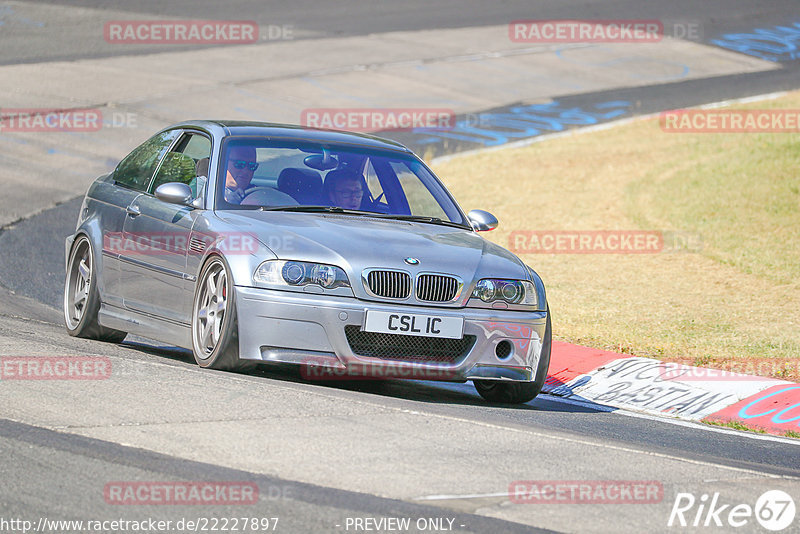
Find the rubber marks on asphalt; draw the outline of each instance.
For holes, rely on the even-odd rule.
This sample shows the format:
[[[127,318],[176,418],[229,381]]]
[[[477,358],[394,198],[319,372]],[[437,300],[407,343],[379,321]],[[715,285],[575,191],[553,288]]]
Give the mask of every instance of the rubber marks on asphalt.
[[[762,428],[768,432],[782,435],[789,431],[800,433],[800,384],[769,378],[663,362],[648,358],[634,357],[554,341],[550,369],[543,391],[550,394],[576,400],[682,419],[743,423],[749,427]]]

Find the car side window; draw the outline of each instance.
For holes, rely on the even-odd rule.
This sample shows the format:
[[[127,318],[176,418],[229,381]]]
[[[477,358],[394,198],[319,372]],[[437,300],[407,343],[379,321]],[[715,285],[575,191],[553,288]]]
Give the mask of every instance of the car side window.
[[[166,154],[153,182],[148,191],[152,194],[161,184],[175,182],[185,183],[191,187],[193,199],[203,195],[207,176],[208,160],[211,154],[211,140],[204,135],[197,133],[186,133],[175,146],[172,151]]]
[[[145,190],[159,162],[180,131],[172,130],[155,135],[146,141],[123,159],[114,171],[114,179],[117,184],[140,192]]]

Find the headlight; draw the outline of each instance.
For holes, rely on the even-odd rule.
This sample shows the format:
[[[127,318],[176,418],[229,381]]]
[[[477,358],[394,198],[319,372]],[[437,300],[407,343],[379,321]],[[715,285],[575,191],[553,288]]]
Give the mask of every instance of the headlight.
[[[490,302],[495,299],[497,293],[495,284],[494,284],[493,280],[488,279],[484,279],[479,281],[473,293],[473,297],[479,298],[485,302]]]
[[[522,280],[492,279],[482,279],[477,284],[472,294],[472,298],[478,298],[482,301],[488,303],[496,301],[503,301],[509,304],[515,304],[531,306],[537,306],[537,296],[535,287],[531,282]]]
[[[291,285],[302,285],[303,280],[306,278],[306,270],[304,264],[296,262],[288,262],[283,265],[283,267],[281,271],[283,280]]]
[[[326,289],[333,289],[341,287],[351,287],[345,272],[337,266],[307,262],[276,260],[268,260],[259,265],[254,273],[253,278],[256,282],[267,285],[302,286],[313,284]]]

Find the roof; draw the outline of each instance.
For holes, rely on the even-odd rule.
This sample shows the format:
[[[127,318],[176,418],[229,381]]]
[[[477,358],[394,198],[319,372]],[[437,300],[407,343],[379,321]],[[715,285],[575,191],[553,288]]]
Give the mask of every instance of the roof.
[[[354,145],[371,148],[386,149],[411,153],[408,148],[397,142],[371,135],[344,131],[320,129],[295,125],[249,121],[219,120],[188,120],[169,127],[194,126],[210,130],[222,128],[224,136],[259,136],[314,141],[329,143]]]

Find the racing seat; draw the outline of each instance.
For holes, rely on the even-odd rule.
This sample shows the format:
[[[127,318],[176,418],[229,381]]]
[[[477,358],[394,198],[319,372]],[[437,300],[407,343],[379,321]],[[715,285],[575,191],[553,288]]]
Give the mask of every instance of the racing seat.
[[[313,170],[297,168],[285,168],[279,175],[277,183],[278,190],[289,195],[302,205],[316,205],[320,203],[323,184],[321,176]]]

